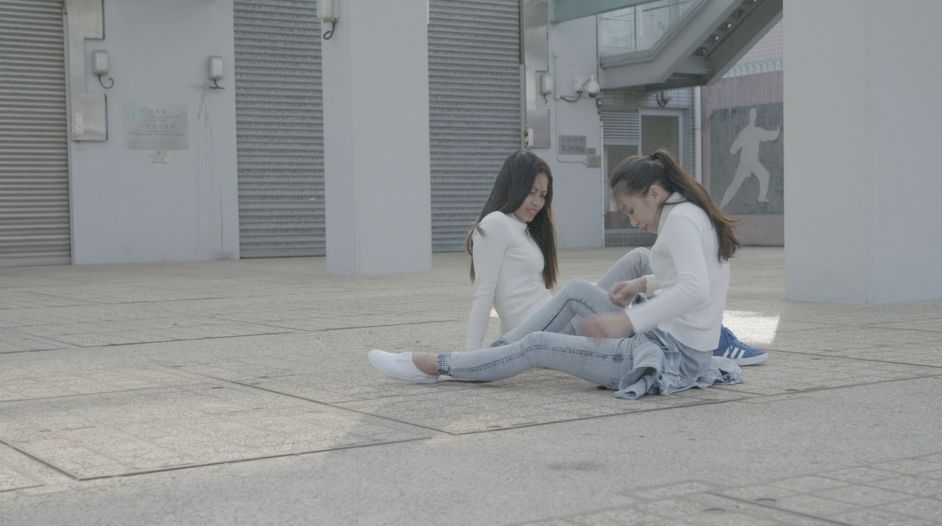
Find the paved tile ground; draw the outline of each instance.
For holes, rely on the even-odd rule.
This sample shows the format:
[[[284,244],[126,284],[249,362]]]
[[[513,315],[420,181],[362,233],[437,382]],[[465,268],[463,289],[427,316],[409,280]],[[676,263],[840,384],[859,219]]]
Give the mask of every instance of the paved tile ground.
[[[579,380],[546,370],[487,385],[445,381],[433,387],[384,380],[366,365],[367,350],[461,350],[471,293],[464,254],[437,254],[432,273],[378,278],[344,278],[328,275],[322,257],[209,263],[0,268],[0,524],[403,524],[447,522],[459,524],[942,524],[942,312],[942,301],[892,305],[820,305],[783,300],[783,252],[779,249],[746,249],[735,259],[726,322],[744,340],[771,350],[768,365],[746,368],[747,384],[624,401]],[[620,249],[562,252],[562,283],[573,277],[596,278],[621,254]]]

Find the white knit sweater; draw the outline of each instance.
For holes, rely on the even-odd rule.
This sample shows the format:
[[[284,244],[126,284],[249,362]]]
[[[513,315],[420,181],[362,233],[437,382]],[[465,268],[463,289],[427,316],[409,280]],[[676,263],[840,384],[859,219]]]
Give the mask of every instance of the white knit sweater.
[[[502,334],[517,326],[552,298],[542,280],[544,261],[543,254],[527,230],[527,224],[510,214],[491,212],[478,223],[484,235],[477,231],[473,234],[473,260],[475,272],[474,295],[468,326],[467,349],[472,350],[482,348],[487,330],[492,304],[500,317]]]
[[[652,247],[650,262],[653,274],[647,276],[647,294],[655,293],[651,300],[625,310],[638,334],[656,327],[669,333],[686,345],[702,351],[713,351],[719,340],[723,314],[730,278],[729,263],[718,259],[718,239],[714,228],[707,215],[700,207],[688,202],[677,203],[683,199],[679,194],[672,194],[667,200],[660,220],[657,240]]]

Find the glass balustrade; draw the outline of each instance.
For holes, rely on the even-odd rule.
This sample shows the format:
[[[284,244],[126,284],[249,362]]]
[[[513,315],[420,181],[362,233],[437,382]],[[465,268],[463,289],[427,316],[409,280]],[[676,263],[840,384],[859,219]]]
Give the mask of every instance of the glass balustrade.
[[[674,30],[693,10],[705,0],[656,0],[650,2],[605,13],[598,15],[598,46],[600,58],[636,53],[652,49],[670,32]]]

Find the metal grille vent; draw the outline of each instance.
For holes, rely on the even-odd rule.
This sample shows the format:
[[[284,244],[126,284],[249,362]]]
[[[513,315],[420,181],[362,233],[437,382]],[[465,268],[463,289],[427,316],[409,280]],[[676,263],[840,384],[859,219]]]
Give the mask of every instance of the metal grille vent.
[[[40,264],[67,264],[71,262],[69,195],[63,18],[62,0],[0,0],[0,266]]]
[[[240,238],[241,257],[310,256],[325,254],[325,219],[321,53],[320,27],[313,0],[234,0],[236,99]]]

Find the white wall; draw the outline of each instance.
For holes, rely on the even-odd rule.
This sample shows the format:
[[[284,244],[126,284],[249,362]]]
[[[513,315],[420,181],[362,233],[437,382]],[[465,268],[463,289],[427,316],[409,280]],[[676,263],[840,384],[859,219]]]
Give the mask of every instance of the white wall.
[[[425,2],[390,2],[386,0],[359,0],[337,3],[339,22],[333,37],[322,44],[324,112],[327,262],[329,270],[334,273],[371,275],[431,270],[431,194],[430,183],[427,11]]]
[[[558,135],[586,135],[587,147],[596,149],[597,155],[602,155],[600,122],[594,99],[585,96],[574,104],[557,99],[560,94],[568,97],[573,95],[573,77],[577,75],[597,75],[596,38],[595,16],[549,25],[550,70],[555,77],[557,92],[550,98],[550,149],[531,149],[549,164],[554,176],[554,213],[558,234],[559,248],[591,248],[604,246],[603,203],[603,179],[601,167],[588,169],[582,156],[558,155]],[[553,53],[557,54],[554,68]]]
[[[232,1],[154,0],[124,0],[104,2],[105,40],[87,40],[86,88],[89,93],[107,93],[108,135],[107,142],[69,142],[72,215],[73,263],[92,263],[205,260],[238,258],[238,211],[236,157],[233,10]],[[130,103],[160,106],[186,105],[188,121],[188,150],[169,151],[166,164],[153,164],[154,152],[127,149],[126,142],[125,105]],[[91,72],[91,51],[99,48],[109,51],[114,88],[104,91]],[[224,90],[208,90],[207,61],[209,55],[222,55],[225,62]]]
[[[914,0],[890,3],[873,0],[792,0],[784,5],[786,32],[802,38],[785,38],[785,121],[792,130],[785,153],[785,258],[786,298],[798,300],[847,303],[879,303],[942,298],[942,246],[938,210],[942,187],[942,174],[936,157],[941,143],[942,106],[924,98],[927,90],[942,83],[942,64],[934,57],[942,42],[937,22],[942,19],[942,3],[932,0]]]

